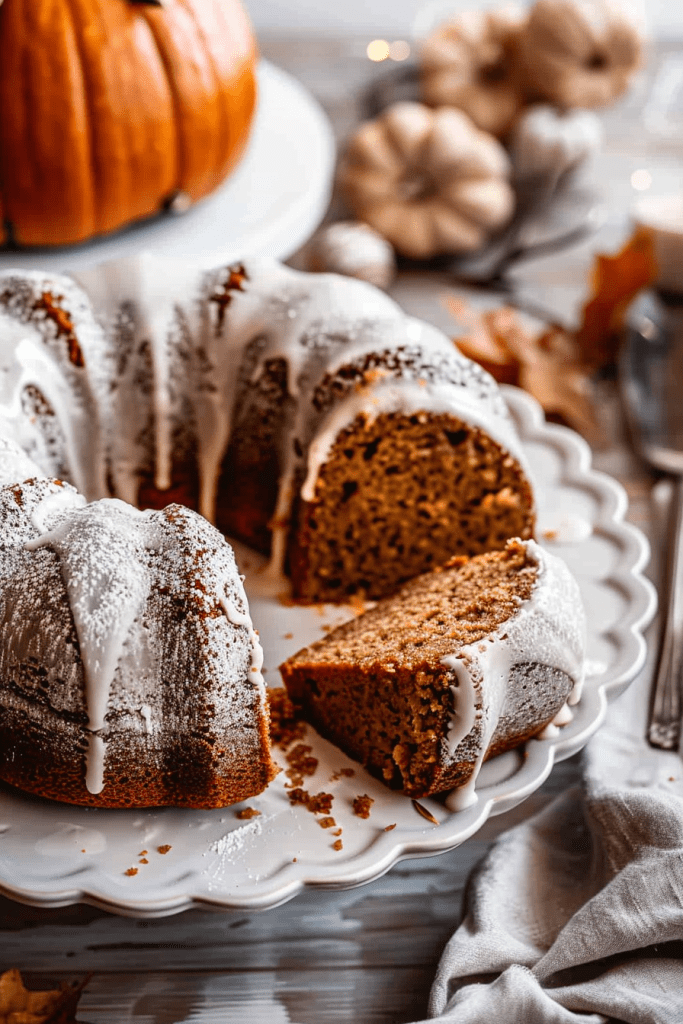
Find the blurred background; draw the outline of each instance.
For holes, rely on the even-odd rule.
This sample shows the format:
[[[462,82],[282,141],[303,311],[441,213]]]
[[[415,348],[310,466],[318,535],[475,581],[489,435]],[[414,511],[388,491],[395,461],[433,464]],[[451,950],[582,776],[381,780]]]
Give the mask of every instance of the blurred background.
[[[323,2],[316,0],[246,0],[246,5],[257,31],[265,32],[356,33],[373,32],[400,35],[410,35],[415,25],[433,5],[420,0],[345,0],[341,3]],[[683,4],[678,0],[650,0],[646,5],[647,18],[652,34],[659,38],[680,37],[683,31]],[[441,10],[451,12],[493,5],[485,0],[462,0],[461,3],[438,3]]]

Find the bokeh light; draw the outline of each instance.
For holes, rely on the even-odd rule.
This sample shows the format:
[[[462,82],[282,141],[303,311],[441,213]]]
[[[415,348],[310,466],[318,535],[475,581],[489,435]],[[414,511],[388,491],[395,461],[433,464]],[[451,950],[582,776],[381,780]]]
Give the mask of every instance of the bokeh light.
[[[411,49],[409,43],[405,40],[396,40],[390,44],[389,51],[390,58],[394,61],[405,61],[410,55]]]
[[[390,54],[390,45],[386,40],[380,39],[375,39],[368,44],[366,53],[369,59],[375,62],[380,62],[386,60]]]
[[[646,191],[652,186],[652,174],[646,169],[638,169],[633,172],[630,179],[633,189],[640,191]]]

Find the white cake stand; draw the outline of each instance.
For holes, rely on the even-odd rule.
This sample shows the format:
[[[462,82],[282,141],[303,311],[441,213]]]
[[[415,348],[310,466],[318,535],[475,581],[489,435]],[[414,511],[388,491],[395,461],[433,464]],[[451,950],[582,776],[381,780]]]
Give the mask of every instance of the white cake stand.
[[[235,171],[217,191],[183,215],[169,214],[138,224],[117,234],[76,247],[53,249],[0,250],[0,270],[16,268],[66,271],[146,251],[158,256],[190,259],[211,266],[250,256],[270,256],[284,260],[303,244],[319,224],[327,208],[332,186],[336,154],[332,129],[322,108],[297,80],[264,60],[258,67],[259,104],[247,152]]]

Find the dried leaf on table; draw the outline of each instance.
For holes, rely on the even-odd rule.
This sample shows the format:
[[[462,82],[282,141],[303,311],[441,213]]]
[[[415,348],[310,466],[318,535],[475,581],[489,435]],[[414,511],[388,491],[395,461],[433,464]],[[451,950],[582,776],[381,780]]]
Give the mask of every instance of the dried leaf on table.
[[[596,257],[591,276],[592,295],[583,307],[582,322],[576,337],[583,362],[595,368],[615,363],[626,309],[637,293],[655,280],[657,272],[657,265],[651,235],[641,228],[636,230],[619,252],[612,256],[603,254]]]
[[[513,356],[506,342],[515,323],[520,324],[514,310],[504,307],[483,313],[476,310],[463,300],[449,295],[444,300],[444,305],[459,325],[463,333],[456,339],[456,345],[467,357],[478,363],[485,369],[500,383],[517,384],[519,364],[517,359]]]
[[[0,1024],[75,1024],[77,1004],[86,982],[74,987],[66,985],[52,991],[30,991],[24,985],[20,972],[16,969],[11,969],[0,975]]]
[[[600,442],[601,433],[592,394],[590,371],[582,362],[576,342],[572,335],[557,326],[540,332],[529,327],[514,308],[503,307],[482,313],[478,312],[462,300],[449,297],[445,300],[446,306],[465,333],[455,339],[456,346],[466,355],[484,367],[498,382],[518,385],[535,397],[549,417],[568,424],[594,443]]]
[[[594,444],[601,442],[601,430],[594,402],[591,377],[585,366],[577,361],[571,336],[559,329],[554,329],[540,336],[537,343],[521,364],[518,382],[520,386],[539,401],[547,416],[568,424]]]

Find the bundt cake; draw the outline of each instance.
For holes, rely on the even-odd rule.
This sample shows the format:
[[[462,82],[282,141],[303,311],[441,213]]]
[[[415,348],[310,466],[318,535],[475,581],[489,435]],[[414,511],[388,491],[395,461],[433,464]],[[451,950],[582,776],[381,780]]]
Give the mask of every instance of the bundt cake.
[[[454,789],[448,803],[454,810],[474,801],[474,783],[483,760],[514,747],[550,726],[571,720],[570,705],[578,701],[582,684],[585,622],[579,589],[565,564],[532,541],[511,540],[502,551],[456,558],[439,570],[418,577],[362,615],[341,626],[280,666],[290,699],[323,735],[392,787],[416,798]]]
[[[162,806],[216,807],[236,802],[261,792],[278,771],[271,760],[261,646],[250,620],[246,597],[230,545],[201,516],[175,503],[160,511],[142,512],[116,498],[89,502],[69,484],[45,478],[36,466],[26,479],[0,489],[0,778],[32,793],[74,803],[107,807]],[[0,481],[21,478],[31,467],[28,458],[5,437],[0,443]]]
[[[115,496],[141,508],[160,508],[174,500],[197,510],[224,532],[270,555],[273,572],[289,571],[297,599],[342,601],[357,591],[375,599],[456,554],[473,554],[502,547],[509,537],[530,538],[534,522],[533,497],[520,446],[499,389],[490,375],[461,355],[442,332],[404,314],[390,298],[368,284],[339,276],[304,274],[265,259],[207,272],[196,267],[140,257],[78,274],[78,279],[35,273],[0,273],[0,335],[4,372],[0,402],[25,451],[50,475],[73,483],[89,500]]]
[[[436,330],[403,314],[391,299],[367,284],[336,276],[302,274],[265,259],[213,270],[141,257],[68,277],[36,272],[0,273],[0,436],[2,565],[0,569],[0,777],[34,793],[99,806],[158,805],[217,806],[258,793],[273,776],[259,646],[231,550],[220,535],[227,532],[270,554],[274,578],[288,568],[296,596],[306,601],[341,600],[358,591],[380,598],[408,579],[451,558],[503,547],[510,536],[530,537],[534,520],[532,492],[519,443],[496,383]]]

